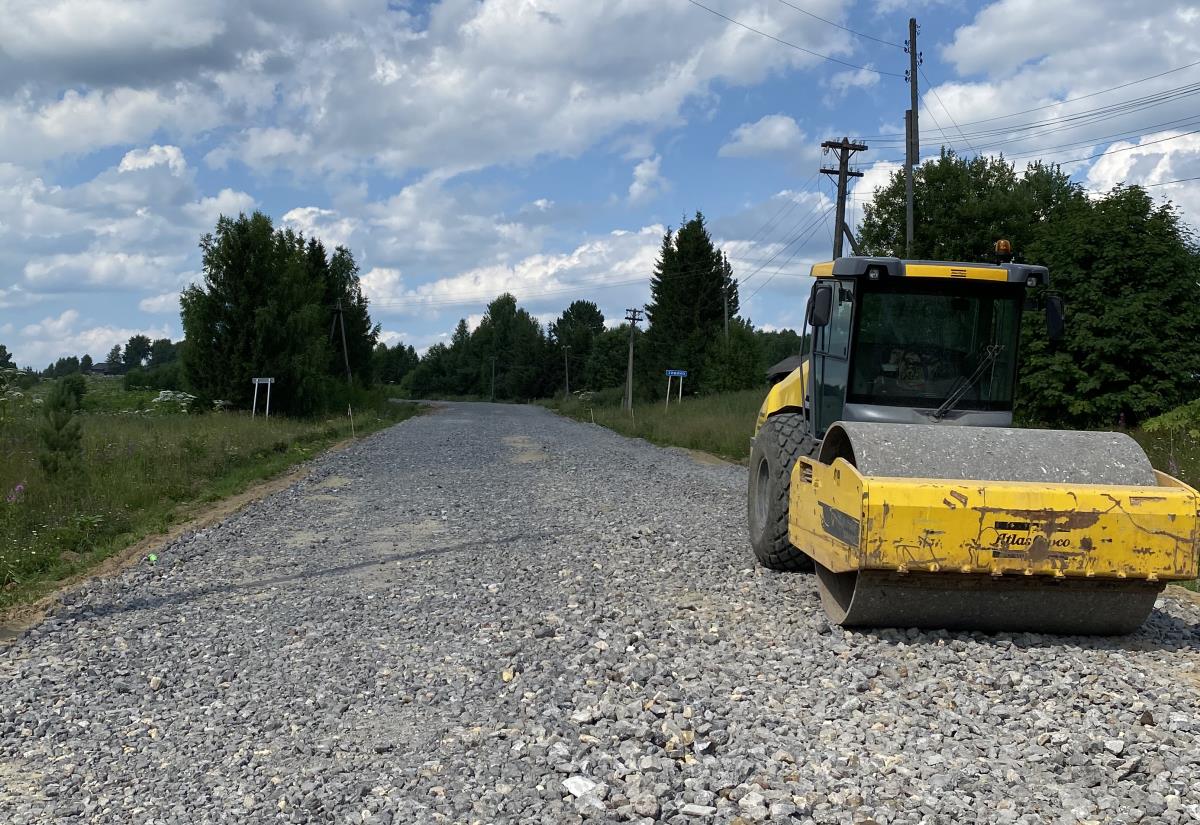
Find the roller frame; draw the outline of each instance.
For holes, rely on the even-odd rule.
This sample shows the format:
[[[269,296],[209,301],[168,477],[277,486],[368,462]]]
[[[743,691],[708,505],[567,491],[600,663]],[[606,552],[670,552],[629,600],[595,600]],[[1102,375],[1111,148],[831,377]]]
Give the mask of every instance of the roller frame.
[[[1130,632],[1144,621],[1165,581],[1197,578],[1197,548],[1200,544],[1200,493],[1150,466],[1139,446],[1119,434],[1007,430],[994,432],[930,425],[840,424],[831,429],[818,460],[801,456],[793,469],[789,493],[789,538],[816,561],[823,602],[831,620],[850,626],[940,627],[1098,634]],[[925,465],[959,478],[922,478],[867,474],[848,460],[856,458],[878,473]],[[1086,483],[1076,477],[1090,480],[1149,479],[1149,484]],[[940,449],[942,454],[921,464],[917,452]],[[1050,454],[1054,439],[1064,439],[1067,446],[1059,455]],[[963,478],[974,466],[982,469],[983,478]],[[965,447],[984,453],[955,457]],[[1106,448],[1114,453],[1111,461],[1095,453]]]

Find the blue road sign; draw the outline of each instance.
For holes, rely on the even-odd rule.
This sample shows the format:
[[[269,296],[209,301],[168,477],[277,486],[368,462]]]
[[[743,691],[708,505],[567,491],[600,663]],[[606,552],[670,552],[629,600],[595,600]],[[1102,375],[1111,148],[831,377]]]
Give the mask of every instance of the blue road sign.
[[[671,377],[686,377],[689,373],[685,370],[669,369],[665,371],[666,376]]]

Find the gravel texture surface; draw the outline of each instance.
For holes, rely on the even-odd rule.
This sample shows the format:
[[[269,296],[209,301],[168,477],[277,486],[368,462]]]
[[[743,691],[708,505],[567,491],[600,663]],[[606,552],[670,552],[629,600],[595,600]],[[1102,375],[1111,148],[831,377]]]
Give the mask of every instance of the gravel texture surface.
[[[530,407],[452,404],[316,461],[312,477],[166,549],[158,560],[82,590],[45,622],[0,653],[0,821],[126,823],[285,822],[387,823],[760,822],[805,823],[1178,823],[1200,821],[1200,612],[1189,600],[1166,597],[1141,633],[1118,640],[909,631],[845,632],[824,622],[811,576],[755,570],[744,532],[744,467],[708,464]]]

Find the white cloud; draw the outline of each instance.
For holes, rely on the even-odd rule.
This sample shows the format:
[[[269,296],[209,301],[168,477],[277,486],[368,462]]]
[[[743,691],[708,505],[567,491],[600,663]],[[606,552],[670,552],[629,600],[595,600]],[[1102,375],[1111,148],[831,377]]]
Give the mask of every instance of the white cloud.
[[[574,297],[568,293],[589,290],[606,291],[609,287],[643,279],[647,283],[659,250],[664,229],[659,225],[650,225],[635,232],[619,231],[592,238],[566,253],[556,254],[536,253],[512,263],[476,267],[452,276],[412,286],[407,286],[399,270],[387,268],[373,268],[362,277],[363,287],[371,302],[373,315],[416,314],[478,308],[504,292],[512,292],[523,305],[540,302],[556,304]]]
[[[25,326],[21,331],[21,337],[11,348],[18,363],[29,365],[43,365],[64,356],[90,354],[96,362],[102,360],[114,344],[123,344],[134,335],[143,334],[153,339],[171,336],[170,326],[164,325],[154,327],[129,328],[98,324],[93,324],[82,329],[78,329],[82,315],[71,307],[57,316],[47,317],[36,323]]]
[[[878,84],[881,77],[878,72],[872,71],[868,68],[837,72],[830,79],[830,87],[842,95],[853,89],[863,89],[872,87]]]
[[[139,301],[138,307],[141,311],[153,314],[170,314],[178,313],[180,306],[179,302],[180,296],[179,292],[172,291],[145,298]]]
[[[628,190],[628,197],[630,202],[637,203],[648,201],[662,192],[667,188],[669,182],[660,174],[661,158],[660,154],[649,158],[645,158],[636,165],[633,171],[633,179]]]
[[[41,100],[19,96],[0,103],[0,152],[10,160],[37,162],[67,156],[86,154],[104,147],[138,142],[160,131],[186,136],[217,125],[221,120],[217,103],[197,89],[184,87],[170,90],[119,88],[111,90],[91,89],[84,92],[69,88],[60,98]]]
[[[355,218],[339,216],[337,211],[310,206],[295,208],[284,214],[282,222],[307,236],[319,238],[330,252],[337,246],[352,247],[352,235],[360,229],[360,222]]]
[[[25,326],[21,331],[22,335],[29,337],[66,337],[79,318],[78,310],[68,309],[56,317],[47,317],[36,323]]]
[[[725,157],[754,157],[794,152],[806,143],[806,136],[793,118],[780,114],[767,115],[752,123],[745,123],[736,128],[729,141],[720,148],[718,155]]]
[[[946,130],[946,140],[964,151],[969,141],[976,149],[1024,158],[1039,155],[1052,162],[1087,155],[1089,145],[1104,146],[1108,141],[1155,130],[1195,114],[1192,100],[1184,95],[1142,110],[1110,111],[1099,121],[1061,119],[1168,90],[1190,81],[1186,73],[1173,73],[1097,95],[1102,90],[1150,77],[1200,59],[1200,16],[1190,0],[1171,0],[1138,6],[1135,15],[1127,0],[1066,0],[1049,6],[1025,0],[998,0],[982,7],[970,23],[959,28],[941,53],[962,76],[983,76],[973,81],[942,82],[924,102]],[[923,146],[945,142],[923,107],[921,115]],[[960,124],[969,137],[963,139],[950,121]],[[1033,125],[1014,134],[1013,127]],[[1023,112],[1008,118],[1000,117],[1012,112]],[[1082,98],[1069,104],[1061,101]]]
[[[183,255],[168,255],[160,256],[123,252],[106,252],[91,249],[78,253],[63,253],[32,259],[25,265],[23,274],[27,285],[36,290],[44,292],[75,291],[92,288],[115,289],[142,289],[173,282],[175,273],[184,260]]]
[[[182,151],[179,147],[171,145],[164,146],[156,144],[144,150],[133,149],[126,153],[118,167],[118,172],[126,172],[135,170],[146,169],[165,164],[174,175],[182,175],[188,167]]]
[[[1179,132],[1145,135],[1135,142],[1122,142],[1109,148],[1129,150],[1112,153],[1098,159],[1087,171],[1085,185],[1096,192],[1103,193],[1120,184],[1136,184],[1149,186],[1147,192],[1157,198],[1168,198],[1183,207],[1185,219],[1196,225],[1200,214],[1200,180],[1160,186],[1154,185],[1180,179],[1200,177],[1200,135],[1184,135],[1173,141],[1154,143],[1152,142]]]
[[[211,151],[205,156],[206,163],[215,168],[224,168],[234,157],[257,172],[279,165],[299,167],[304,164],[312,149],[312,140],[308,135],[298,134],[287,129],[271,127],[252,127],[242,132],[236,140]]]

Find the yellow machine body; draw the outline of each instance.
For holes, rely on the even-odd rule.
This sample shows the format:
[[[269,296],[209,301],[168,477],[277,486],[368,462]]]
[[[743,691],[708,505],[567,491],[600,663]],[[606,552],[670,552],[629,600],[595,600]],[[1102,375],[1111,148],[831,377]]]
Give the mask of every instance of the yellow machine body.
[[[792,411],[799,412],[803,410],[808,379],[808,368],[809,362],[805,361],[802,365],[794,370],[770,389],[761,407],[756,420],[755,434],[770,416],[777,413]]]
[[[1095,578],[1157,582],[1196,579],[1200,526],[1200,493],[1166,474],[1156,473],[1158,486],[1132,486],[953,480],[865,476],[842,457],[828,465],[802,455],[792,469],[788,521],[790,541],[834,573],[875,570],[909,573],[948,573],[1065,578]]]

